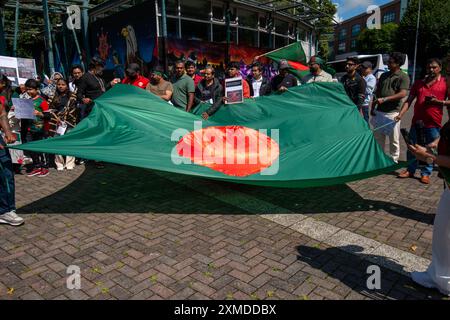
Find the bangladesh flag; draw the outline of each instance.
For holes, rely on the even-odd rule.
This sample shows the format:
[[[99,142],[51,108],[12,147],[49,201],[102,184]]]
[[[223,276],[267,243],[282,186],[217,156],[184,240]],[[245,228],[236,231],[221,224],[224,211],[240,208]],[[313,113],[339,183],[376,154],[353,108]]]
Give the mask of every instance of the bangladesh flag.
[[[374,138],[373,133],[339,83],[314,83],[292,88],[285,93],[245,100],[242,104],[225,105],[206,122],[199,116],[210,104],[198,105],[191,114],[172,106],[153,94],[139,88],[127,85],[117,85],[95,101],[95,106],[91,114],[72,130],[62,136],[11,147],[16,149],[65,155],[138,167],[226,181],[264,186],[299,188],[340,184],[389,172],[399,167],[381,149]]]
[[[278,63],[282,60],[286,60],[290,66],[289,71],[300,79],[305,76],[310,72],[308,66],[306,66],[307,62],[306,54],[305,53],[300,42],[296,42],[284,47],[267,53],[262,55],[271,59]]]

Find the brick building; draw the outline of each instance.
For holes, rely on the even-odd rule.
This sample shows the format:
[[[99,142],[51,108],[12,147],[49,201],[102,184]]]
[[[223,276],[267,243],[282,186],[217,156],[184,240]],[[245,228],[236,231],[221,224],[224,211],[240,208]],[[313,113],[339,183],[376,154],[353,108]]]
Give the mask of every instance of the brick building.
[[[333,40],[330,44],[330,48],[332,49],[331,57],[337,60],[356,53],[357,39],[362,30],[367,29],[367,21],[372,14],[368,14],[366,12],[346,20],[335,26],[334,42]],[[380,7],[380,16],[382,24],[391,23],[400,23],[402,17],[408,5],[409,1],[407,0],[394,0]]]

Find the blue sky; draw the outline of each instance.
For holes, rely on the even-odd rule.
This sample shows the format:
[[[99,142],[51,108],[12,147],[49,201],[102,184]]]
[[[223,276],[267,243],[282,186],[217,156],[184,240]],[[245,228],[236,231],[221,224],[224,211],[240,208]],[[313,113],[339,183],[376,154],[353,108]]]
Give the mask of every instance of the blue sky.
[[[366,11],[367,7],[371,5],[382,5],[387,3],[392,0],[332,0],[333,3],[338,4],[338,18],[345,20],[349,18],[362,13]]]

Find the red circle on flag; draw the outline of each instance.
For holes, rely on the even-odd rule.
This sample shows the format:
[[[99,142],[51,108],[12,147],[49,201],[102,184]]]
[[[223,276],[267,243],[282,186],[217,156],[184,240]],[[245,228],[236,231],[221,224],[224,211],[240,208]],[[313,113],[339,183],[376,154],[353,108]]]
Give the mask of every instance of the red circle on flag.
[[[279,146],[277,142],[264,133],[247,127],[239,126],[213,126],[202,129],[193,131],[181,138],[176,147],[179,155],[189,159],[195,164],[203,166],[230,176],[234,176],[243,177],[258,173],[272,165],[279,158]]]

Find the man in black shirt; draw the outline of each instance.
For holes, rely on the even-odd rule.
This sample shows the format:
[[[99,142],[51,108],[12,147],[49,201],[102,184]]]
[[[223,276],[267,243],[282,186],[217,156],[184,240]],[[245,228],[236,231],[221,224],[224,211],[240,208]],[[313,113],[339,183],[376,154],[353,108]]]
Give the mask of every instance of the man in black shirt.
[[[223,89],[218,79],[215,78],[215,69],[211,66],[207,66],[204,70],[204,79],[200,81],[196,88],[195,97],[195,102],[198,106],[199,103],[209,103],[212,105],[206,111],[202,113],[202,118],[207,121],[213,114],[219,110],[223,103],[223,97],[222,93]]]
[[[358,110],[361,110],[365,100],[366,87],[366,83],[363,77],[361,77],[357,71],[360,65],[360,60],[356,57],[347,57],[346,69],[347,73],[341,79],[342,84],[343,84],[347,94],[349,97],[358,108]]]
[[[279,74],[272,79],[272,87],[273,91],[282,92],[284,92],[288,90],[288,88],[293,87],[298,85],[298,81],[296,77],[288,72],[289,66],[288,62],[285,60],[281,60],[279,66]]]
[[[116,84],[120,83],[120,79],[115,79],[106,84],[102,76],[104,68],[104,63],[100,58],[94,57],[89,64],[89,68],[88,72],[83,75],[77,82],[77,99],[83,104],[87,106],[86,110],[86,114],[81,116],[83,118],[89,114],[94,104],[93,101],[99,97],[110,88]]]
[[[80,118],[82,119],[88,116],[92,109],[94,105],[94,100],[100,97],[107,90],[116,84],[121,82],[121,80],[117,78],[106,84],[102,76],[104,68],[104,62],[99,58],[95,57],[91,59],[88,68],[89,70],[79,79],[77,81],[77,100],[81,103],[80,110]],[[96,167],[100,169],[104,167],[103,162],[95,162]]]

